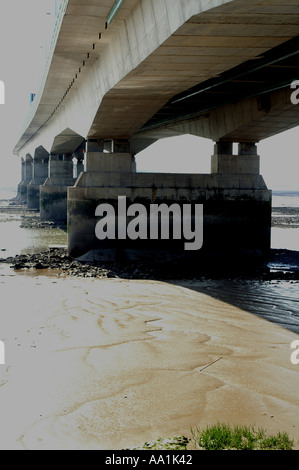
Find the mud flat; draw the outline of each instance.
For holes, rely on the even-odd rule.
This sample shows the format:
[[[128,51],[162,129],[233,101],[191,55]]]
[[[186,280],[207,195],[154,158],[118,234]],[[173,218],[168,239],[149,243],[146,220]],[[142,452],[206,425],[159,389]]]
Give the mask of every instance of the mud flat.
[[[272,223],[273,227],[288,228],[299,228],[299,208],[297,207],[274,207],[272,213]]]
[[[13,271],[6,265],[0,265],[0,288],[2,308],[0,324],[0,338],[4,340],[6,348],[6,365],[0,368],[0,449],[121,449],[140,445],[144,442],[177,435],[190,435],[190,426],[205,425],[223,421],[233,424],[250,424],[267,429],[270,434],[286,430],[293,439],[299,440],[298,366],[291,364],[291,342],[298,339],[297,335],[228,303],[220,301],[204,293],[202,282],[197,292],[197,281],[167,282],[147,280],[103,279],[85,279],[58,274],[55,270],[48,272]]]

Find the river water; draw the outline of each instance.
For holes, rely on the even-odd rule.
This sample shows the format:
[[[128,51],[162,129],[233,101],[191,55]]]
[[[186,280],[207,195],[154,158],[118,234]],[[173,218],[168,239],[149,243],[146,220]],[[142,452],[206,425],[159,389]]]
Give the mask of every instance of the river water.
[[[203,292],[217,299],[238,307],[276,323],[299,335],[299,280],[287,281],[283,280],[267,281],[254,281],[222,279],[220,280],[211,280],[187,282],[186,287]],[[9,200],[16,196],[16,190],[9,188],[1,188],[0,193],[0,258],[5,258],[19,254],[43,251],[51,245],[67,245],[67,235],[64,230],[56,228],[22,228],[22,215],[9,206]],[[299,251],[299,230],[297,208],[299,214],[299,193],[280,192],[282,193],[274,193],[273,202],[274,212],[277,207],[282,223],[272,229],[272,248]],[[271,268],[276,269],[291,270],[299,267],[288,264],[281,266],[274,263]],[[11,274],[7,265],[0,265],[0,275],[2,279]],[[286,218],[291,208],[291,222]],[[17,285],[18,274],[14,273]],[[179,281],[181,286],[185,282]],[[53,282],[53,273],[50,280]]]
[[[16,190],[13,188],[0,188],[0,258],[7,258],[19,254],[23,254],[44,251],[51,245],[67,245],[67,236],[66,231],[58,228],[23,228],[22,224],[25,213],[22,215],[19,210],[9,205],[9,201],[16,196]],[[32,215],[38,221],[38,214],[33,212]]]

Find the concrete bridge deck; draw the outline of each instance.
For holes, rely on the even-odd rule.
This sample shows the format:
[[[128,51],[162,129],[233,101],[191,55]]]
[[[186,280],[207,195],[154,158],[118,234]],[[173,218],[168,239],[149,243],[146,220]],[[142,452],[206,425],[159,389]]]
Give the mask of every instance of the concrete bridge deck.
[[[198,95],[193,95],[186,106],[179,113],[180,117],[185,114],[189,117],[228,102],[236,101],[259,92],[289,86],[292,81],[298,77],[298,63],[299,7],[296,2],[286,5],[282,2],[272,1],[263,2],[215,1],[212,9],[210,2],[193,0],[172,2],[127,0],[123,2],[116,16],[106,29],[107,18],[114,1],[91,0],[83,5],[71,0],[62,2],[56,31],[57,39],[53,38],[53,54],[43,88],[36,100],[28,125],[16,146],[15,151],[23,153],[34,144],[35,136],[49,152],[66,153],[75,149],[80,138],[131,138],[157,114],[165,114],[165,104],[177,101],[176,95],[186,92],[186,97],[194,92],[193,87],[209,88],[208,105],[198,105]],[[290,105],[284,123],[270,129],[263,125],[262,117],[254,125],[261,130],[249,136],[256,141],[297,125],[297,109]],[[226,137],[225,131],[216,132],[198,131],[202,136],[217,139]],[[211,98],[211,80],[213,80],[213,92],[221,95],[219,99]],[[233,86],[233,90],[223,89],[225,82]],[[242,71],[234,69],[243,65]]]
[[[251,190],[253,200],[258,190],[267,191],[266,185],[260,188],[259,166],[254,143],[298,125],[299,107],[292,104],[290,84],[299,77],[298,49],[299,35],[299,5],[297,1],[255,0],[248,2],[241,0],[125,0],[121,2],[110,0],[89,0],[83,3],[73,0],[62,0],[53,37],[51,53],[40,92],[37,96],[15,150],[23,159],[25,168],[41,161],[48,166],[48,178],[41,190],[41,216],[48,218],[66,212],[66,188],[74,185],[71,161],[73,156],[77,157],[80,165],[85,157],[85,169],[94,174],[91,188],[97,188],[103,171],[124,172],[117,162],[103,169],[90,154],[96,152],[101,160],[104,151],[134,155],[160,138],[182,134],[194,134],[218,142],[212,161],[212,173],[226,176],[227,191],[236,189],[230,174],[240,174],[237,199],[248,197],[246,175],[255,175]],[[82,190],[78,187],[91,179],[81,178],[74,188],[69,189],[69,201],[74,201]],[[240,144],[239,158],[234,158],[231,145],[234,141]],[[174,183],[161,197],[175,199]],[[44,210],[48,197],[59,204],[59,211],[53,203],[51,209]],[[200,189],[210,191],[210,181],[208,176],[204,183],[200,181]],[[119,195],[129,185],[130,177],[127,183],[118,188]],[[23,188],[27,184],[29,169],[23,182]],[[45,158],[37,158],[42,148]],[[37,186],[41,183],[39,178],[31,184]],[[262,245],[269,244],[268,234]],[[73,208],[69,203],[69,220]],[[69,239],[78,238],[78,234],[72,234]],[[211,190],[220,188],[218,182]],[[147,187],[153,177],[148,176]],[[272,198],[268,192],[268,204]]]

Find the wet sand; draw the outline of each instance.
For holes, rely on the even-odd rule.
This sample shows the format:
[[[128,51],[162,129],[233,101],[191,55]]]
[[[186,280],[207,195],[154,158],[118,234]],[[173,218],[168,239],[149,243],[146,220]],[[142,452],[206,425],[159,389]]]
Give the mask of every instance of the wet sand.
[[[65,275],[55,271],[15,272],[6,265],[0,265],[0,286],[1,304],[0,337],[6,344],[6,366],[0,366],[0,449],[5,450],[27,449],[32,450],[119,449],[141,445],[144,441],[184,434],[190,436],[190,427],[224,421],[233,424],[249,424],[265,428],[270,434],[286,430],[293,439],[299,440],[299,402],[298,389],[299,367],[291,364],[291,342],[299,339],[297,334],[253,315],[229,303],[216,299],[202,281],[168,281],[108,279],[83,279]]]
[[[297,207],[275,207],[273,208],[272,217],[272,226],[274,227],[289,228],[289,227],[294,228],[299,228],[299,208]]]

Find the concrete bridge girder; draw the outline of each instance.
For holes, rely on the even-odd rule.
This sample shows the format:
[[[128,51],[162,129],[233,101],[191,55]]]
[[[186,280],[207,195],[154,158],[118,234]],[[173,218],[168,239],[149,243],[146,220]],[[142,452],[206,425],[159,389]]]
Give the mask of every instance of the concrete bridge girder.
[[[291,95],[292,91],[289,87],[265,95],[265,100],[259,96],[246,99],[238,102],[225,105],[202,114],[197,117],[186,119],[182,118],[177,122],[161,125],[155,129],[137,133],[132,139],[132,145],[136,148],[144,149],[153,142],[161,138],[189,134],[215,141],[222,140],[233,142],[260,142],[266,134],[270,137],[297,126],[299,115],[299,106],[294,106],[291,101]],[[267,107],[263,106],[263,101],[267,102]]]
[[[215,0],[211,3],[204,0],[177,0],[170,3],[164,0],[125,1],[117,16],[108,28],[95,33],[95,23],[90,30],[86,26],[94,16],[106,20],[109,11],[113,4],[113,0],[102,5],[100,0],[90,0],[88,4],[78,5],[76,1],[70,0],[57,42],[41,104],[49,106],[49,115],[54,114],[47,124],[46,134],[42,128],[38,133],[47,143],[43,144],[50,153],[55,137],[64,131],[66,125],[85,138],[131,138],[150,117],[176,94],[263,53],[299,33],[299,27],[294,21],[299,7],[295,5],[277,6],[277,2],[246,2],[239,0]],[[44,116],[42,105],[40,116],[38,108],[30,126],[36,130]],[[87,49],[79,60],[81,43]],[[56,94],[61,103],[54,103]],[[22,138],[17,147],[22,144]]]
[[[34,155],[37,148],[43,148],[48,154],[53,153],[71,153],[76,151],[77,149],[86,138],[71,128],[65,125],[67,121],[63,119],[56,121],[52,121],[44,128],[43,128],[38,132],[19,150],[18,155],[24,158],[27,153]]]
[[[251,3],[232,1],[206,11],[202,10],[186,21],[169,35],[166,42],[155,44],[156,48],[151,52],[148,43],[144,48],[148,53],[132,71],[128,73],[105,93],[89,132],[89,136],[102,138],[108,135],[132,137],[156,110],[163,107],[171,97],[182,91],[234,67],[249,59],[262,54],[270,48],[274,47],[299,33],[298,25],[288,25],[288,16],[283,16],[284,8],[280,11],[269,3],[269,18],[258,11],[265,12],[265,6],[255,3],[253,8]],[[129,40],[133,41],[129,31],[135,28],[130,16],[126,23]],[[123,50],[121,57],[128,57],[126,41],[122,41],[120,46]],[[268,131],[264,128],[261,132],[263,138],[268,137]],[[255,12],[250,14],[250,24],[248,24],[248,14],[251,10]],[[153,43],[159,38],[157,31]],[[224,20],[220,19],[223,14]],[[261,28],[261,17],[263,25]],[[153,28],[157,27],[157,22]]]

